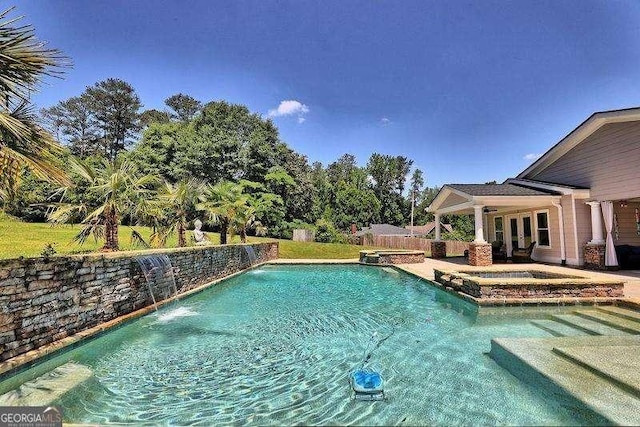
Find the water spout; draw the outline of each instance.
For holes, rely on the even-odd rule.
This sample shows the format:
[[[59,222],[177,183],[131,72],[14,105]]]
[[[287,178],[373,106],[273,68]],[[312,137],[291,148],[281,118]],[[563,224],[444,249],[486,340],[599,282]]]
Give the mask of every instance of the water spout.
[[[149,255],[139,256],[135,258],[141,269],[144,275],[149,293],[153,302],[154,307],[157,312],[157,305],[157,301],[166,299],[177,294],[177,288],[174,275],[174,271],[169,258],[165,253],[161,255]]]

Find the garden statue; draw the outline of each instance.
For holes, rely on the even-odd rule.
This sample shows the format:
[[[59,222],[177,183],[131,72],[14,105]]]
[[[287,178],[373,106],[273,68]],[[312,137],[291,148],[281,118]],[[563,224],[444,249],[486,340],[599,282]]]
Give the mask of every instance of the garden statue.
[[[211,243],[207,238],[205,234],[201,229],[202,225],[202,222],[198,219],[197,218],[194,222],[194,228],[193,232],[194,238],[196,245],[207,245]]]

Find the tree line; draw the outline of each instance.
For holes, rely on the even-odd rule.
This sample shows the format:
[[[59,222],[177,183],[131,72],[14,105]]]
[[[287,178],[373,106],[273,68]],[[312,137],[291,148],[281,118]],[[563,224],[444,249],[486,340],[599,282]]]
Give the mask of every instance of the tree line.
[[[386,223],[403,226],[413,219],[419,225],[430,219],[424,209],[438,189],[424,187],[423,171],[413,168],[413,161],[407,157],[372,153],[365,166],[359,166],[356,157],[347,153],[326,166],[318,162],[311,163],[281,140],[278,130],[271,120],[251,111],[245,106],[222,101],[202,102],[188,95],[180,93],[167,97],[164,110],[144,109],[139,96],[130,84],[117,78],[109,78],[86,88],[84,92],[30,115],[27,122],[38,132],[12,137],[3,123],[0,158],[3,174],[0,196],[5,211],[26,220],[82,223],[83,227],[77,239],[81,242],[91,235],[104,239],[106,249],[117,249],[118,224],[139,224],[153,227],[152,243],[163,246],[169,234],[177,233],[180,246],[187,244],[184,232],[200,216],[210,228],[220,231],[225,242],[227,232],[239,234],[243,240],[250,233],[289,239],[294,228],[313,228],[319,241],[341,241],[354,223],[359,229],[372,223]],[[43,51],[35,41],[22,47],[28,51],[49,58],[49,62],[37,62],[41,67],[14,79],[27,78],[30,91],[42,73],[53,73],[62,66],[59,51]],[[41,158],[30,162],[8,150],[11,140],[19,150],[19,142],[40,135]],[[5,90],[5,115],[19,115],[19,107],[27,98],[16,82],[13,92]]]

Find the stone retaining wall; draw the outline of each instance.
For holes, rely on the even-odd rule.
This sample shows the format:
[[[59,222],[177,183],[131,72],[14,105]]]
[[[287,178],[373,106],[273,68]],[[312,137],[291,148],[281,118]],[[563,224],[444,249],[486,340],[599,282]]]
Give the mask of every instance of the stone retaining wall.
[[[177,290],[181,293],[249,267],[250,263],[245,246],[253,246],[258,263],[278,258],[278,242],[246,245],[232,245],[184,248],[176,249],[65,256],[56,256],[48,259],[39,258],[0,260],[0,362],[153,304],[144,277],[135,259],[138,255],[167,254],[174,268]]]

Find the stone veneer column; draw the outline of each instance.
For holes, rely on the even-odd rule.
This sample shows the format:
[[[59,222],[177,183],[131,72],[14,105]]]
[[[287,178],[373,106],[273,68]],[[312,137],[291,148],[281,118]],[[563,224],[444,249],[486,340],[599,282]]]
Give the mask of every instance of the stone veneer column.
[[[446,242],[442,241],[432,241],[431,244],[431,258],[446,258]]]
[[[485,243],[481,243],[471,242],[469,245],[469,265],[478,266],[488,266],[492,265],[492,249],[491,244]]]
[[[605,261],[605,244],[596,244],[588,243],[583,247],[584,263],[584,267],[588,269],[595,270],[606,270]]]

